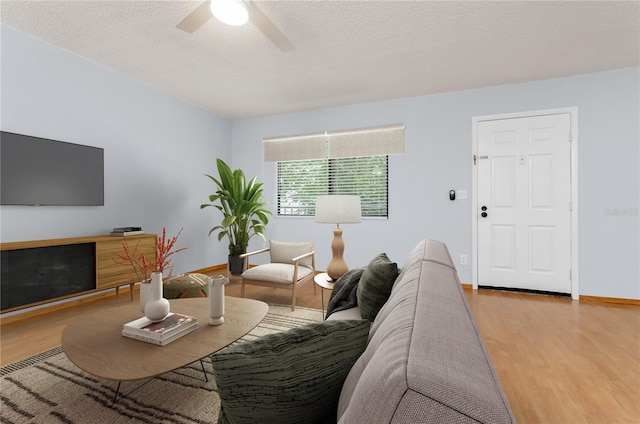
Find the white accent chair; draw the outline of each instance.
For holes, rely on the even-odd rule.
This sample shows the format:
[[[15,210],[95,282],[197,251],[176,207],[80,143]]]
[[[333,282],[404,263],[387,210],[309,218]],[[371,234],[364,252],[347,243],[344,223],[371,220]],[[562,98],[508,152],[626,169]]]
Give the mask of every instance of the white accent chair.
[[[313,242],[307,242],[295,243],[270,240],[270,247],[240,255],[244,260],[244,272],[242,273],[241,296],[245,297],[245,285],[263,286],[290,290],[292,294],[291,309],[295,310],[297,287],[307,282],[313,281],[315,273],[315,260],[313,246]],[[249,268],[249,257],[265,252],[270,252],[270,262]]]

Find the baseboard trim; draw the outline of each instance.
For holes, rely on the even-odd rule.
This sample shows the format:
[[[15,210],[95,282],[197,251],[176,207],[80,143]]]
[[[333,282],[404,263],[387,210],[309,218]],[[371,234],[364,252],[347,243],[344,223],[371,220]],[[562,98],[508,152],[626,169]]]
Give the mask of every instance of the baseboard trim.
[[[580,295],[579,297],[580,301],[597,302],[611,303],[618,304],[624,304],[629,305],[640,306],[640,299],[634,299],[614,298],[608,297],[590,296],[586,296]]]
[[[640,299],[635,299],[615,298],[607,297],[591,296],[579,295],[579,301],[594,302],[621,304],[637,306],[640,306]],[[460,283],[461,287],[465,290],[472,290],[474,285],[466,283]]]
[[[70,308],[116,296],[116,290],[110,289],[103,292],[100,292],[93,295],[76,299],[72,299],[51,305],[44,305],[35,309],[25,310],[24,312],[20,312],[4,317],[0,318],[0,327],[9,324],[22,320],[41,315]],[[640,306],[640,299],[630,299],[580,295],[579,300],[589,302],[597,302]],[[220,264],[191,271],[191,273],[199,273],[206,274],[221,270],[227,270],[227,264]],[[120,295],[128,294],[130,286],[128,284],[120,288]],[[473,285],[468,283],[460,283],[463,290],[473,290]],[[138,285],[135,285],[134,291],[138,291]]]
[[[220,270],[227,270],[227,264],[218,264],[220,265],[216,265],[209,267],[203,268],[189,272],[192,273],[197,273],[208,274],[208,273]]]

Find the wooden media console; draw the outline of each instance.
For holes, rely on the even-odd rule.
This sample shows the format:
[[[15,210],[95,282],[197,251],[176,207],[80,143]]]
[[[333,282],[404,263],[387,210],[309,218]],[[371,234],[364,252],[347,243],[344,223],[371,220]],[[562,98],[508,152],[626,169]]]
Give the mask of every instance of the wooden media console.
[[[1,312],[8,312],[79,295],[115,288],[118,295],[120,286],[129,284],[131,289],[131,299],[133,299],[133,285],[139,281],[130,264],[122,262],[117,256],[124,253],[122,244],[126,243],[132,251],[138,245],[137,254],[144,253],[147,258],[155,260],[155,250],[156,236],[152,234],[119,237],[104,235],[57,239],[0,243],[1,299]]]

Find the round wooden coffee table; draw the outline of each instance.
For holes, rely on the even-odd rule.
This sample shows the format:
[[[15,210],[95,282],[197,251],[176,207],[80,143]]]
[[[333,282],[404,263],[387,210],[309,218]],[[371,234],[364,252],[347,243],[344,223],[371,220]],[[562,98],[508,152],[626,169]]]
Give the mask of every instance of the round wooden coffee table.
[[[258,325],[268,312],[268,305],[260,301],[249,299],[230,297],[225,297],[225,321],[222,325],[214,326],[208,325],[209,298],[191,298],[170,300],[170,311],[196,317],[198,321],[197,329],[164,346],[156,345],[122,336],[122,326],[126,323],[142,316],[139,304],[130,304],[85,315],[71,322],[62,333],[62,344],[64,352],[73,363],[85,372],[104,379],[124,381],[153,377],[188,365],[216,352],[241,338]]]

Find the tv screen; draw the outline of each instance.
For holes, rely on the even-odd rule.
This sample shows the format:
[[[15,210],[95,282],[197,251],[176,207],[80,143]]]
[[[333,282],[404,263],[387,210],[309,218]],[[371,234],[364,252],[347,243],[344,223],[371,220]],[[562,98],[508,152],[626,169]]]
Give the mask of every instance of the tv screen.
[[[104,206],[104,149],[1,131],[0,136],[0,205],[35,205]]]

